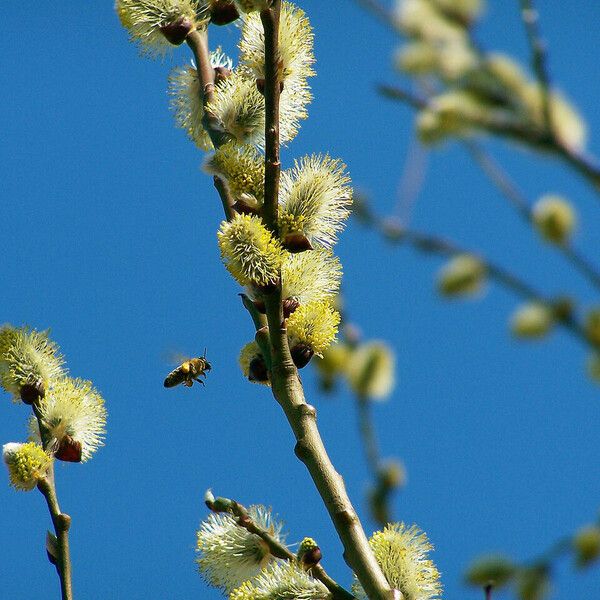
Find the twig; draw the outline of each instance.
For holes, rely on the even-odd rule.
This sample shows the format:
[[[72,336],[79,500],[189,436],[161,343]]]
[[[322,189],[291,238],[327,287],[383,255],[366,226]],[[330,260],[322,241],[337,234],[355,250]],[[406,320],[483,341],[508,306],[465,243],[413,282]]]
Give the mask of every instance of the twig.
[[[539,24],[539,14],[536,8],[533,0],[520,0],[522,18],[525,28],[531,53],[532,66],[540,87],[542,102],[542,110],[544,127],[550,132],[553,132],[551,111],[550,88],[550,80],[547,65],[546,46],[540,35]]]
[[[376,89],[384,96],[393,100],[399,100],[406,103],[417,110],[421,110],[427,108],[429,101],[427,98],[423,98],[412,92],[398,87],[385,84],[379,84]]]
[[[476,163],[513,206],[524,220],[530,225],[535,227],[533,212],[528,200],[520,189],[487,151],[479,144],[472,140],[465,140],[463,143]],[[593,265],[576,250],[569,241],[561,244],[555,244],[554,247],[565,256],[581,274],[585,277],[596,287],[600,289],[600,275]]]
[[[225,500],[227,507],[236,518],[236,523],[251,533],[261,538],[266,544],[270,552],[274,557],[292,562],[296,562],[297,558],[295,554],[290,551],[288,547],[277,539],[268,531],[257,525],[252,519],[243,505],[234,500]],[[354,596],[329,576],[321,565],[317,564],[310,568],[310,574],[314,577],[322,582],[330,591],[334,600],[354,600]],[[210,503],[207,503],[210,509],[214,510]]]
[[[68,534],[71,522],[70,516],[61,512],[59,507],[52,475],[47,478],[39,480],[37,487],[43,495],[45,497],[52,520],[56,536],[58,555],[56,558],[56,565],[60,580],[62,600],[72,600],[71,566]]]
[[[214,186],[218,193],[221,200],[225,216],[228,221],[232,220],[236,214],[233,208],[233,203],[228,184],[222,177],[215,175],[213,178]]]
[[[553,309],[555,303],[528,283],[503,267],[495,263],[475,252],[460,246],[454,242],[440,237],[405,228],[400,224],[381,219],[372,213],[364,199],[359,206],[359,218],[366,225],[378,231],[391,243],[408,243],[416,249],[423,252],[447,257],[451,257],[462,254],[469,254],[477,257],[485,269],[486,274],[492,279],[518,296],[530,301],[536,302]],[[563,315],[556,321],[561,325],[581,342],[594,349],[598,348],[589,340],[581,323],[573,315]]]
[[[61,600],[72,600],[72,586],[71,565],[69,543],[69,531],[71,523],[71,517],[61,512],[59,506],[56,492],[53,466],[51,466],[45,478],[39,481],[37,487],[44,497],[50,513],[56,536],[57,546],[56,566],[59,577],[61,589]],[[33,403],[32,408],[38,424],[43,449],[47,450],[49,443],[49,433],[44,424],[38,404],[39,400]]]
[[[208,46],[208,34],[206,29],[199,30],[193,30],[188,34],[186,41],[194,55],[200,86],[200,97],[204,110],[202,123],[216,149],[227,142],[227,137],[219,121],[209,109],[209,105],[214,100],[215,82],[215,73],[211,64]],[[233,202],[226,181],[221,177],[215,175],[213,179],[215,187],[220,197],[227,221],[231,219],[236,215],[232,207]]]
[[[398,33],[398,29],[395,24],[394,16],[391,10],[384,6],[377,0],[356,0],[356,3],[364,8],[396,33]]]
[[[376,481],[379,475],[380,459],[379,446],[372,420],[370,408],[371,404],[367,398],[360,396],[357,399],[357,406],[359,421],[359,428],[368,465],[374,477]]]
[[[280,0],[275,0],[271,8],[261,11],[261,20],[263,24],[265,39],[265,173],[263,218],[267,226],[276,236],[278,231],[278,209],[280,166],[279,149],[279,101],[281,92],[279,74],[280,61],[279,48],[279,36]]]
[[[321,438],[316,422],[316,410],[306,403],[302,386],[289,349],[282,308],[281,287],[277,285],[275,291],[264,296],[271,343],[271,383],[274,396],[284,411],[297,441],[295,448],[296,455],[306,465],[323,500],[345,549],[344,556],[346,561],[356,574],[370,600],[392,600],[395,596],[376,561],[358,517],[349,499],[342,479],[331,463]],[[260,12],[265,34],[265,100],[266,114],[265,137],[265,178],[264,221],[272,231],[277,232],[277,219],[280,164],[279,159],[279,98],[280,94],[278,36],[281,0],[274,0],[271,7]]]

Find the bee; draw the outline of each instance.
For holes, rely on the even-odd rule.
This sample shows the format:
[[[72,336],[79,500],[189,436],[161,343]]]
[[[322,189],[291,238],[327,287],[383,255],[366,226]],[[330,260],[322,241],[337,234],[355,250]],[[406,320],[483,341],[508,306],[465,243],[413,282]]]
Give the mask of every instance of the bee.
[[[168,388],[173,387],[181,383],[187,387],[192,387],[194,381],[204,385],[204,381],[199,377],[206,376],[206,372],[211,371],[211,365],[206,359],[206,350],[202,357],[191,358],[185,361],[179,366],[170,372],[164,380],[164,387]]]

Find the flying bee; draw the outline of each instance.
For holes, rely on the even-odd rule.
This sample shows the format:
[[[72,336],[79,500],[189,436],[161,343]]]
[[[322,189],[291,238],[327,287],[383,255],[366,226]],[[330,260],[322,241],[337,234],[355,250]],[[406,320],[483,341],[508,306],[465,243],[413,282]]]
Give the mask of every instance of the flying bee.
[[[206,372],[211,371],[211,365],[206,359],[206,351],[202,357],[191,358],[185,361],[167,375],[164,381],[164,387],[168,388],[173,387],[181,383],[187,387],[192,387],[194,381],[204,385],[204,381],[200,379],[202,376],[206,377]]]

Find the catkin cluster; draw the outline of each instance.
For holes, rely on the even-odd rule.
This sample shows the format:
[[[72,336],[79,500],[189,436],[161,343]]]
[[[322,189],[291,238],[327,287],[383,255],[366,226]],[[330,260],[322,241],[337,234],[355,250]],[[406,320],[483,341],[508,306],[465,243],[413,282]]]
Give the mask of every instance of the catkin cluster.
[[[524,72],[519,65],[507,55],[482,51],[472,38],[473,27],[483,7],[483,0],[397,0],[394,14],[395,24],[407,40],[395,54],[395,66],[401,72],[417,79],[426,78],[435,84],[426,86],[437,91],[425,100],[417,118],[417,131],[423,142],[432,143],[453,137],[465,137],[482,131],[504,136],[536,148],[542,148],[553,138],[569,152],[583,152],[586,141],[586,124],[572,105],[556,90],[548,90],[548,112],[545,108],[544,90]]]
[[[226,192],[227,220],[222,223],[217,235],[224,266],[245,290],[245,303],[259,322],[273,293],[280,291],[289,347],[296,367],[303,368],[314,355],[322,356],[336,338],[340,317],[335,305],[343,269],[332,251],[350,213],[353,193],[344,163],[324,153],[302,157],[281,173],[276,222],[265,220],[265,92],[266,66],[265,33],[261,11],[269,8],[269,0],[117,0],[117,9],[132,38],[144,47],[156,43],[156,49],[148,54],[160,54],[165,47],[183,42],[175,33],[206,38],[206,27],[240,19],[239,57],[237,63],[217,49],[201,64],[176,68],[170,75],[169,90],[176,123],[199,148],[209,152],[203,167]],[[247,510],[231,500],[215,497],[208,491],[205,501],[212,512],[197,532],[198,569],[206,581],[234,600],[331,600],[332,592],[313,571],[322,554],[315,541],[305,537],[295,555],[286,547],[282,527],[268,509],[254,505]],[[306,108],[312,97],[307,79],[314,75],[313,31],[304,12],[289,2],[282,2],[279,25],[278,80],[280,85],[279,124],[280,141],[287,145],[298,133],[301,121],[307,117]],[[440,592],[439,575],[427,555],[431,547],[420,531],[400,525],[372,536],[373,551],[390,583],[409,600],[434,600]],[[377,345],[356,353],[357,389],[367,398],[387,395],[392,383],[392,360],[388,350]],[[264,345],[252,341],[243,347],[238,360],[243,373],[250,381],[270,385],[270,357],[263,354]],[[213,69],[214,79],[206,87],[206,67]],[[152,22],[144,17],[148,11],[157,17]],[[363,594],[357,583],[356,594]]]
[[[45,477],[54,459],[70,462],[86,462],[103,443],[106,419],[105,401],[89,381],[70,377],[67,373],[58,347],[48,336],[48,332],[40,332],[26,327],[16,328],[6,324],[0,330],[0,385],[11,394],[14,402],[21,402],[32,406],[33,413],[29,421],[29,443],[11,443],[4,445],[3,456],[9,471],[11,484],[17,489],[26,490],[33,489],[39,480]]]

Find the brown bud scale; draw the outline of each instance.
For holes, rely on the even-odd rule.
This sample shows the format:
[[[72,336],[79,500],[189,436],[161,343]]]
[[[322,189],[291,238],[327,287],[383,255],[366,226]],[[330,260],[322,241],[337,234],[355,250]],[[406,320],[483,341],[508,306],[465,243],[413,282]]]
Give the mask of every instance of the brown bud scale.
[[[170,44],[177,46],[181,45],[185,40],[187,36],[193,28],[192,22],[186,17],[181,17],[172,23],[160,27],[161,32]]]
[[[227,0],[218,0],[211,6],[211,23],[221,26],[229,24],[238,19],[240,15],[236,7],[234,2]]]

